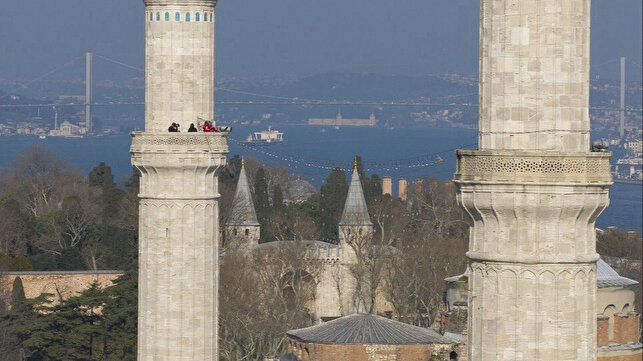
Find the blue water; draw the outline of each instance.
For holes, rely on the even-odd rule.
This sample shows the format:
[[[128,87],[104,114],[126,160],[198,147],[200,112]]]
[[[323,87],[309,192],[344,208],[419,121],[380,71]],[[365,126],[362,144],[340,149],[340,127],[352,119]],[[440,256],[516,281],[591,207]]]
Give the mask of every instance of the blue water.
[[[454,148],[476,148],[477,134],[476,130],[445,128],[417,129],[349,128],[336,129],[299,126],[281,126],[275,127],[285,133],[283,144],[258,147],[239,146],[237,142],[243,140],[250,132],[266,129],[260,126],[239,125],[234,127],[230,144],[230,154],[253,155],[262,161],[282,165],[318,186],[328,174],[330,167],[338,165],[349,169],[354,155],[361,155],[366,165],[366,174],[376,172],[381,176],[391,176],[395,180],[402,177],[409,180],[430,175],[443,180],[452,179],[455,165]],[[8,166],[15,155],[34,143],[39,143],[66,157],[86,174],[101,161],[111,166],[117,180],[127,177],[131,172],[129,148],[132,139],[127,133],[99,138],[67,139],[49,137],[43,140],[33,137],[0,137],[0,168]],[[643,220],[643,197],[641,185],[617,184],[612,185],[610,196],[611,206],[598,218],[597,225],[602,228],[614,225],[624,230],[635,230],[641,233]],[[425,165],[435,163],[439,157],[443,159],[442,163],[429,166]],[[414,168],[408,167],[410,157],[413,164],[421,166]]]

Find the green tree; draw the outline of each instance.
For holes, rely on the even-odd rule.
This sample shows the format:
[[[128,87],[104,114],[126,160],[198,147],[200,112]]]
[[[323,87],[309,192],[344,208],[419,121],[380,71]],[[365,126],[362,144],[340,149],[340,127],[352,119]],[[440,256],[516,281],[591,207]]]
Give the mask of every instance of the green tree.
[[[103,355],[104,326],[100,312],[104,304],[104,295],[98,284],[94,283],[79,295],[68,299],[55,306],[43,306],[35,310],[38,314],[33,322],[17,326],[14,333],[28,356],[26,360],[100,360]]]
[[[111,167],[102,162],[90,172],[87,179],[90,186],[100,188],[102,192],[101,197],[101,203],[103,222],[107,222],[113,220],[118,214],[120,201],[126,195],[122,189],[118,188],[114,181],[113,175],[111,171]]]
[[[369,209],[373,206],[374,203],[380,201],[382,197],[381,178],[376,174],[372,174],[370,178],[366,177],[364,169],[363,162],[361,156],[355,156],[355,163],[361,182],[366,203]]]
[[[113,360],[136,361],[137,333],[137,297],[138,293],[137,286],[137,271],[134,267],[124,275],[118,278],[114,281],[114,285],[105,289],[106,300],[103,311],[106,333],[106,348],[105,353],[108,360]]]
[[[337,228],[341,216],[348,191],[348,184],[346,178],[346,173],[340,168],[334,168],[326,179],[326,183],[321,188],[319,210],[319,223],[321,224],[322,238],[329,241],[337,241]]]
[[[369,209],[376,203],[382,200],[382,195],[381,178],[376,174],[372,174],[370,178],[364,179],[362,180],[362,184],[366,203]]]
[[[29,216],[22,211],[19,202],[11,198],[2,200],[0,196],[0,231],[0,252],[4,252],[5,254],[14,256],[19,255],[25,255],[27,251],[27,240],[29,235],[30,227]]]
[[[6,254],[0,253],[0,272],[5,271],[29,271],[33,270],[33,266],[29,260],[29,259],[24,256],[19,256],[12,258]]]
[[[88,269],[87,265],[83,258],[79,248],[75,247],[63,249],[59,254],[55,254],[56,269],[54,270],[61,271],[71,271],[84,270]]]
[[[88,181],[90,186],[100,187],[109,186],[114,186],[114,182],[113,175],[111,171],[111,167],[107,166],[104,162],[100,162],[99,165],[92,169],[88,175]]]
[[[619,231],[615,229],[611,229],[598,235],[596,246],[598,253],[602,256],[607,256],[630,259],[631,260],[641,260],[641,256],[643,253],[643,243],[640,236],[633,232],[627,233]]]
[[[22,281],[20,277],[16,277],[14,280],[12,287],[12,307],[18,307],[20,303],[24,302],[26,298]]]
[[[265,225],[269,223],[268,218],[270,214],[270,205],[268,193],[268,186],[265,171],[261,166],[255,173],[254,192],[254,196],[255,208],[259,223]],[[266,242],[272,240],[272,233],[270,227],[261,227],[260,242]]]
[[[46,305],[51,294],[42,294],[38,297],[33,299],[27,299],[12,306],[10,312],[0,316],[0,360],[5,361],[39,360],[36,358],[30,358],[31,354],[26,350],[23,344],[24,336],[23,331],[37,323],[44,315],[41,311],[47,309]]]
[[[266,217],[269,211],[270,204],[269,201],[267,181],[264,168],[258,168],[255,174],[254,191],[254,195],[255,207],[257,215],[260,221]]]
[[[277,212],[279,213],[283,212],[284,208],[284,199],[282,190],[280,186],[281,185],[276,184],[273,188],[273,199],[272,206],[273,212]]]

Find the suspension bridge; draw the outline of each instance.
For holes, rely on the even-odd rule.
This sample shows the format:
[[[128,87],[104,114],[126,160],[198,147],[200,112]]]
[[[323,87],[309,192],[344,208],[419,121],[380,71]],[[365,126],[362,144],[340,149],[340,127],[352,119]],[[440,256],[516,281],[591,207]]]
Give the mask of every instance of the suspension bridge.
[[[343,106],[417,107],[478,107],[478,103],[457,102],[461,98],[477,96],[477,93],[459,94],[425,98],[421,101],[384,101],[330,100],[283,96],[217,86],[216,91],[227,92],[246,96],[252,99],[235,101],[217,101],[218,105],[234,105],[253,106],[270,105],[293,106],[315,106],[320,105]],[[276,162],[289,168],[298,173],[318,177],[321,171],[338,168],[350,171],[353,163],[349,160],[342,161],[314,158],[286,152],[281,149],[273,147],[263,147],[245,143],[231,138],[229,143],[239,149],[263,159]],[[98,59],[144,75],[143,69],[97,53],[85,53],[85,77],[86,93],[83,103],[54,103],[46,102],[26,104],[0,104],[0,109],[12,108],[69,107],[85,107],[86,124],[91,125],[92,107],[144,106],[144,102],[128,101],[100,102],[93,101],[92,95],[94,60]],[[415,174],[424,169],[442,164],[444,154],[453,155],[454,148],[407,158],[374,161],[364,160],[364,171],[393,173],[399,176]],[[0,95],[0,102],[5,98],[78,63],[84,57],[80,54],[67,62],[15,87],[8,92]],[[622,112],[623,108],[594,106],[589,108],[594,111]],[[639,107],[624,107],[625,111],[643,111]],[[464,144],[456,148],[468,148],[476,144]],[[609,61],[598,66],[610,65],[613,61]]]
[[[425,97],[420,101],[395,101],[333,100],[302,98],[297,96],[283,96],[223,87],[215,87],[215,90],[257,98],[257,99],[234,101],[217,101],[216,103],[222,105],[246,105],[250,106],[273,105],[285,105],[300,106],[304,105],[357,106],[420,107],[467,107],[478,108],[478,103],[457,102],[448,100],[466,97],[477,96],[478,93],[471,93],[439,96]],[[64,107],[95,106],[104,107],[127,106],[143,106],[145,102],[124,102],[120,101],[112,102],[92,102],[92,78],[94,57],[107,62],[139,73],[144,75],[144,69],[111,58],[97,53],[86,53],[85,58],[86,78],[85,76],[86,91],[84,103],[43,103],[21,104],[0,104],[0,108]],[[35,82],[41,81],[77,63],[83,56],[76,56],[63,64],[48,71],[26,82],[22,83],[0,96],[0,101],[4,98],[14,95],[20,90],[28,87]],[[593,106],[589,110],[604,111],[621,111],[619,107]],[[629,106],[624,109],[627,111],[643,111],[643,108]],[[596,66],[598,67],[605,66],[619,60],[614,59]],[[640,68],[640,64],[627,59],[628,62]]]

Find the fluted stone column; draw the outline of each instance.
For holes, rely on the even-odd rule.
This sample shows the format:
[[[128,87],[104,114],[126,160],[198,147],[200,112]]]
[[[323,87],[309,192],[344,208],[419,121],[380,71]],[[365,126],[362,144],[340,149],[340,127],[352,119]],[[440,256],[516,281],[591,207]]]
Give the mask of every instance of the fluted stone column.
[[[596,360],[596,328],[595,315],[596,279],[595,220],[609,203],[608,190],[611,183],[608,153],[590,153],[589,134],[589,76],[590,0],[481,0],[480,58],[480,92],[479,151],[459,150],[455,178],[458,188],[458,200],[471,218],[469,257],[472,271],[469,290],[468,360]]]
[[[170,361],[183,360],[218,360],[217,346],[218,328],[218,172],[226,163],[228,133],[186,133],[189,124],[214,118],[214,12],[215,0],[146,0],[146,110],[145,131],[132,133],[132,164],[140,171],[139,245],[138,360]],[[181,133],[170,133],[167,129],[172,122],[181,123]]]

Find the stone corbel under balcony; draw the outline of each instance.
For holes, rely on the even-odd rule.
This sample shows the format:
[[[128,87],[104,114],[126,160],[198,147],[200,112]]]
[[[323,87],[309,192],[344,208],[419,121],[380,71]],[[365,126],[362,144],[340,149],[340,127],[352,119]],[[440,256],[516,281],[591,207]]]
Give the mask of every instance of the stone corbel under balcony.
[[[474,150],[457,150],[457,166],[454,181],[458,183],[527,183],[536,184],[540,183],[551,184],[558,184],[562,183],[577,184],[611,185],[610,160],[611,153],[580,153],[554,154],[547,152],[486,151]]]

